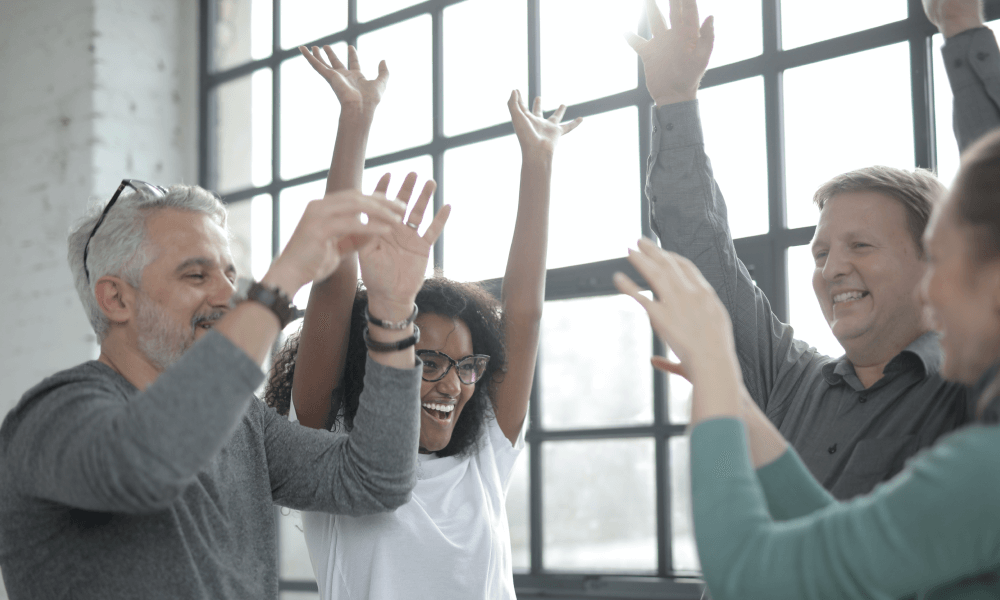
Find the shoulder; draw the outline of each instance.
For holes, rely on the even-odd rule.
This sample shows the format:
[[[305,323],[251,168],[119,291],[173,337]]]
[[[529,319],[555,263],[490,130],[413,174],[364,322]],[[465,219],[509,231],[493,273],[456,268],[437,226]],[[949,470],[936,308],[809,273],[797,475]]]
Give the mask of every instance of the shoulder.
[[[97,397],[112,399],[123,402],[127,401],[129,384],[108,367],[97,361],[90,361],[56,373],[48,377],[24,393],[17,405],[8,413],[3,425],[4,430],[20,421],[26,415],[36,410],[53,409],[66,403]]]

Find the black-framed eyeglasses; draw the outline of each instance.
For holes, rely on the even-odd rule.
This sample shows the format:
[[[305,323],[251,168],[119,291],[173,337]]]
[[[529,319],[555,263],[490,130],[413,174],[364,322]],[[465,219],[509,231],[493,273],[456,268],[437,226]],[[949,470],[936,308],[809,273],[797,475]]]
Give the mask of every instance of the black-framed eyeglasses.
[[[459,379],[464,384],[470,385],[476,383],[481,378],[490,359],[490,355],[470,355],[457,360],[443,353],[431,350],[417,350],[416,353],[423,363],[423,370],[422,377],[424,381],[431,382],[439,381],[445,377],[454,365]]]
[[[160,186],[133,179],[123,179],[113,196],[104,208],[101,215],[90,234],[84,248],[83,259],[83,263],[88,284],[90,283],[89,270],[87,266],[87,261],[89,250],[89,244],[99,227],[103,222],[111,207],[115,204],[125,187],[130,187],[139,192],[143,192],[159,198],[164,196],[168,193],[166,189]]]

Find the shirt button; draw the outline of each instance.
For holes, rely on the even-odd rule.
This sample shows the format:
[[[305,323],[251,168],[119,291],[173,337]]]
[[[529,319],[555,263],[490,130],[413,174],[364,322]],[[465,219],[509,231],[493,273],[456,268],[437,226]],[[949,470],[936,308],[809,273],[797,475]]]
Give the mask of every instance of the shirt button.
[[[665,127],[665,128],[667,131],[671,131],[674,129],[674,125],[671,123],[667,123]]]
[[[837,444],[835,443],[834,445],[828,448],[828,453],[832,455],[833,454],[837,451]]]
[[[862,403],[866,403],[867,399],[868,399],[867,395],[863,394],[859,396],[859,402]]]
[[[985,52],[979,52],[976,54],[976,58],[981,61],[983,61],[987,59],[989,55]]]
[[[655,124],[652,129],[652,130],[655,134],[658,130],[658,128]]]

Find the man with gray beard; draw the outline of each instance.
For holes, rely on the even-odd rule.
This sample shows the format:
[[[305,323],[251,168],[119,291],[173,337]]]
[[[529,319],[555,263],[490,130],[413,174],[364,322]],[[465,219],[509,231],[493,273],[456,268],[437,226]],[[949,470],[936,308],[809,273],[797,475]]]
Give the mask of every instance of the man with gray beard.
[[[355,515],[389,511],[407,502],[415,480],[421,374],[414,353],[413,301],[423,280],[430,245],[440,232],[449,211],[442,210],[416,248],[401,249],[390,232],[411,231],[402,221],[405,206],[347,190],[310,203],[284,251],[240,302],[231,304],[236,274],[229,248],[224,205],[202,188],[178,185],[168,189],[126,179],[106,207],[93,211],[69,236],[69,261],[84,308],[101,344],[100,358],[53,375],[28,391],[0,426],[0,565],[10,598],[278,598],[278,580],[274,504],[305,510]],[[296,312],[289,299],[306,283],[327,277],[353,251],[378,267],[363,273],[370,295],[370,314],[401,325],[396,329],[371,327],[364,393],[350,434],[300,428],[253,398],[264,376],[260,368],[279,332]]]

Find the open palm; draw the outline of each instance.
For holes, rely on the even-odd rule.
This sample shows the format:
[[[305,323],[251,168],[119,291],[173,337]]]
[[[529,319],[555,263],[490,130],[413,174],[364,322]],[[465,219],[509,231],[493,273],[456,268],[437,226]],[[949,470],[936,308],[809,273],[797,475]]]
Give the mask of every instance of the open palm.
[[[412,205],[407,220],[394,222],[388,230],[359,252],[359,262],[364,283],[370,295],[377,295],[385,299],[401,301],[405,298],[412,298],[422,286],[431,249],[439,236],[450,213],[450,206],[445,206],[440,210],[423,235],[419,235],[419,228],[426,208],[436,188],[435,181],[429,180],[424,186],[418,198]],[[408,205],[417,177],[415,173],[410,173],[405,180],[396,198]],[[386,173],[376,186],[375,195],[384,194],[388,188],[390,176]]]
[[[523,152],[536,149],[546,151],[551,155],[561,136],[576,128],[583,120],[579,117],[572,121],[563,123],[561,121],[566,111],[566,105],[561,105],[548,119],[543,116],[541,108],[541,97],[536,97],[530,112],[522,98],[519,90],[514,90],[508,102],[508,107],[511,114],[514,129]]]
[[[348,46],[348,67],[344,66],[333,51],[331,46],[322,46],[328,61],[323,58],[318,47],[312,47],[311,52],[301,45],[299,50],[317,72],[327,80],[341,104],[359,104],[373,107],[379,103],[385,90],[389,75],[388,69],[384,60],[379,63],[379,75],[374,79],[366,79],[362,73],[356,49],[352,46]]]

